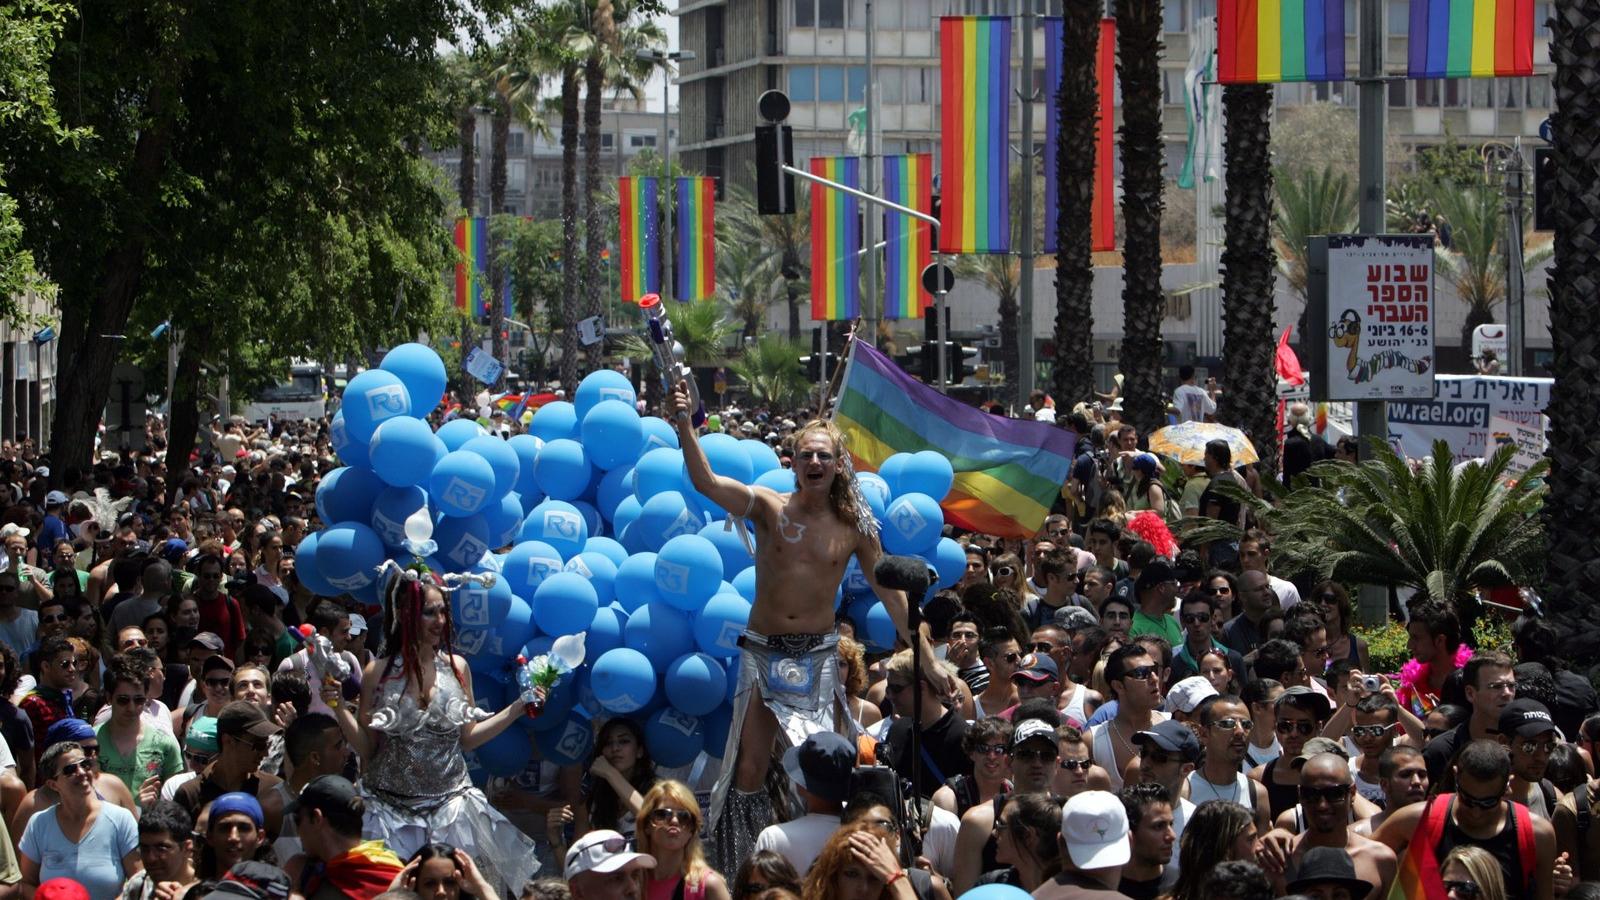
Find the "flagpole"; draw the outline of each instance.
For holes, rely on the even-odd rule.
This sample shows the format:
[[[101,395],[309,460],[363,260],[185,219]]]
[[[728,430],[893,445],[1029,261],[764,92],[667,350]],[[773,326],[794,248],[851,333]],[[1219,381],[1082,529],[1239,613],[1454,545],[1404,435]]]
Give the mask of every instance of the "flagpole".
[[[825,419],[831,419],[831,412],[828,408],[828,404],[842,383],[843,375],[853,360],[856,344],[855,336],[857,328],[862,321],[858,319],[852,323],[850,331],[846,337],[846,353],[819,396],[818,413],[818,418]]]

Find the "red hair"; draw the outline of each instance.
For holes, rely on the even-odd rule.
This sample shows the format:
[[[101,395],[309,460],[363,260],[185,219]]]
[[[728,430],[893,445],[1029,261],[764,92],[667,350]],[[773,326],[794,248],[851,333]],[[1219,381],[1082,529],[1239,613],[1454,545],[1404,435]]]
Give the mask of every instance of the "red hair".
[[[388,608],[389,618],[384,651],[390,655],[389,668],[391,672],[396,658],[401,662],[401,676],[409,680],[414,679],[419,688],[418,699],[422,706],[427,706],[427,699],[422,693],[422,663],[418,651],[418,628],[426,595],[430,589],[437,591],[445,602],[445,623],[440,645],[436,650],[452,654],[453,632],[449,600],[437,575],[424,568],[415,581],[405,575],[396,576],[388,592]]]
[[[1150,543],[1158,555],[1169,559],[1174,558],[1178,551],[1178,545],[1170,530],[1158,512],[1146,510],[1133,515],[1125,527],[1141,539]]]

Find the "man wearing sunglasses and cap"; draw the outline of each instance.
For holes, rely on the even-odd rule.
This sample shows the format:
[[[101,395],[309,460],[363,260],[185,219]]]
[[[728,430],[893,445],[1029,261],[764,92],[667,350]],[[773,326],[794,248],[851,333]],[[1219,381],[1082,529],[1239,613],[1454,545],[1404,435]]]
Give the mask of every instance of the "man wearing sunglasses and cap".
[[[1056,734],[1059,720],[1052,701],[1038,699],[1026,702],[1019,710],[1008,753],[1012,762],[1013,794],[1048,792],[1059,768],[1060,751]],[[954,890],[959,893],[970,889],[983,873],[999,867],[994,829],[1007,794],[995,796],[994,801],[974,805],[962,817],[955,850],[956,865],[951,879]]]
[[[573,900],[636,900],[644,894],[641,889],[642,873],[655,868],[657,860],[651,855],[628,851],[628,842],[616,831],[598,830],[590,832],[577,840],[566,854],[564,871]]]

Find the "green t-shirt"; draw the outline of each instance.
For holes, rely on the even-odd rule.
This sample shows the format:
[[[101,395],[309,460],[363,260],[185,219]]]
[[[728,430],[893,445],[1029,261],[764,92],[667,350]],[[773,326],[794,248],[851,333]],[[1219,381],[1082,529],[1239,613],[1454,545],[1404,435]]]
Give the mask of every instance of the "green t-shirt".
[[[1148,616],[1140,610],[1136,610],[1133,615],[1132,622],[1129,632],[1130,637],[1136,637],[1143,634],[1153,634],[1163,637],[1175,648],[1181,646],[1183,640],[1182,631],[1175,617],[1166,613],[1157,618]]]
[[[184,767],[180,747],[172,736],[146,723],[139,741],[131,756],[125,757],[118,752],[110,733],[109,722],[100,726],[96,731],[100,746],[100,769],[120,778],[137,801],[141,784],[152,775],[160,774],[163,780],[182,772]]]

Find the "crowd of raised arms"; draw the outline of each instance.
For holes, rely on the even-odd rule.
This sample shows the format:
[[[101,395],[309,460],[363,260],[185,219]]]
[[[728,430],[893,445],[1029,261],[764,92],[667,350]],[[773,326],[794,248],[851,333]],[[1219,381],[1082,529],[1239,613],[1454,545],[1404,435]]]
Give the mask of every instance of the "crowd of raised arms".
[[[1002,898],[1171,898],[1175,900],[1600,898],[1600,832],[1593,809],[1600,700],[1586,679],[1549,654],[1557,636],[1537,617],[1516,620],[1510,647],[1476,646],[1450,602],[1418,595],[1404,609],[1412,663],[1401,673],[1377,671],[1353,625],[1350,585],[1295,583],[1273,575],[1272,542],[1223,483],[1260,491],[1254,469],[1233,466],[1226,443],[1210,444],[1179,496],[1169,497],[1143,435],[1097,404],[1059,417],[1080,436],[1078,457],[1052,516],[1027,540],[952,531],[967,553],[964,578],[926,600],[920,663],[903,628],[893,652],[868,652],[844,615],[824,646],[842,689],[832,728],[793,741],[751,709],[736,759],[705,754],[679,769],[653,764],[640,717],[599,715],[587,764],[557,765],[538,751],[516,777],[483,778],[473,754],[521,714],[475,707],[471,673],[452,649],[450,588],[430,572],[391,581],[378,604],[314,594],[296,578],[294,549],[319,523],[314,501],[318,480],[337,467],[325,422],[212,422],[187,462],[167,462],[165,423],[152,416],[144,452],[103,451],[92,467],[60,467],[25,442],[0,446],[0,900],[195,900],[543,898]],[[845,455],[803,410],[723,412],[708,427],[769,443],[797,474]],[[1186,547],[1166,527],[1181,515],[1211,516],[1241,526],[1243,539]],[[760,793],[771,822],[729,841],[713,839],[713,793],[732,817]],[[757,490],[717,487],[708,473],[695,486],[760,525]],[[1348,458],[1353,451],[1301,433],[1301,455]],[[326,638],[348,678],[329,678],[310,634]],[[488,430],[507,438],[521,426],[494,411]]]

